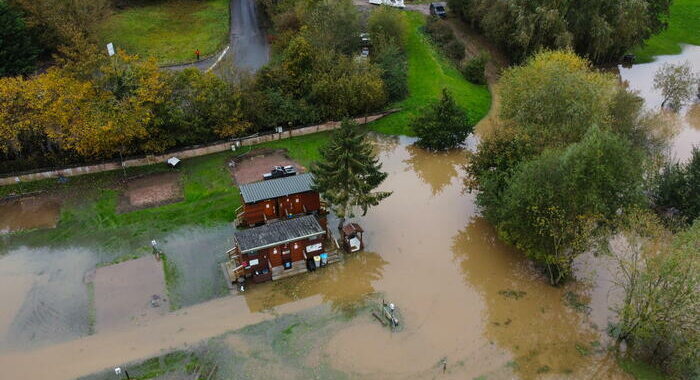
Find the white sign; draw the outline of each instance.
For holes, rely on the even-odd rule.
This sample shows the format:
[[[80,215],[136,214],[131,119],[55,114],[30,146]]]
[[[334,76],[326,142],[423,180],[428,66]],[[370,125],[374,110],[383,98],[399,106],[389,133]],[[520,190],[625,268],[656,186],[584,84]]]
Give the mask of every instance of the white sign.
[[[250,260],[249,263],[250,266],[257,265],[259,264],[259,260],[257,259],[252,259],[254,260]]]
[[[112,42],[111,44],[111,42],[107,44],[107,47],[108,53],[110,57],[114,55],[115,53],[114,47]]]
[[[306,251],[310,253],[311,252],[313,252],[318,251],[322,249],[322,243],[318,243],[316,244],[310,245],[306,247]]]

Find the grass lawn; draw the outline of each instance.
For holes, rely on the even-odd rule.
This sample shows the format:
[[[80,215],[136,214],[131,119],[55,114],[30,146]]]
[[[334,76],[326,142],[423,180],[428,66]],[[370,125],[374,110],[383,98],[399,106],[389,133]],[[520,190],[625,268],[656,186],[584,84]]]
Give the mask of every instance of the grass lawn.
[[[459,71],[448,60],[441,56],[421,30],[425,22],[425,16],[416,12],[406,12],[409,22],[407,41],[409,97],[395,105],[401,107],[403,111],[381,119],[371,124],[371,129],[386,134],[415,136],[408,124],[413,116],[428,103],[439,98],[443,88],[449,89],[459,105],[466,109],[471,121],[475,124],[487,114],[490,106],[491,98],[487,86],[475,85],[465,80]]]
[[[98,34],[103,43],[113,42],[115,47],[125,49],[128,53],[146,57],[152,56],[162,65],[195,61],[195,50],[199,49],[202,57],[214,54],[228,44],[229,26],[229,0],[168,0],[153,2],[134,0],[133,5],[112,15],[99,27]]]
[[[648,40],[645,47],[636,51],[637,62],[648,62],[652,61],[654,56],[661,55],[666,55],[679,54],[681,51],[680,43],[684,43],[696,45],[700,45],[700,3],[696,0],[673,0],[670,10],[670,16],[668,22],[668,29]]]

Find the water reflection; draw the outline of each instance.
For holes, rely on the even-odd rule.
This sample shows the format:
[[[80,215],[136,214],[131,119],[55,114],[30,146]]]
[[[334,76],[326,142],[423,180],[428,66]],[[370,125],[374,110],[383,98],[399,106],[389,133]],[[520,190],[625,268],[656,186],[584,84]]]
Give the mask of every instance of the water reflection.
[[[367,296],[376,293],[372,283],[382,278],[384,269],[387,262],[377,253],[364,251],[357,254],[346,256],[344,261],[315,271],[295,276],[279,281],[271,282],[253,287],[244,295],[250,311],[257,312],[270,309],[283,304],[314,296],[320,296],[323,302],[330,304],[333,311],[342,313],[346,315],[353,315],[357,308],[363,306]]]
[[[681,55],[659,56],[654,62],[643,64],[638,64],[628,68],[618,66],[621,79],[627,83],[630,89],[638,92],[645,100],[647,107],[653,110],[659,110],[663,99],[660,90],[654,89],[653,82],[654,74],[665,63],[677,64],[690,61],[693,71],[700,72],[700,46],[684,45]],[[695,107],[687,106],[680,110],[678,114],[672,115],[680,125],[678,132],[672,141],[670,155],[681,161],[689,159],[693,145],[700,145],[700,129],[696,127],[697,123],[696,109],[689,119],[687,115]]]
[[[608,376],[622,376],[601,347],[601,333],[591,326],[586,313],[578,311],[563,302],[568,292],[577,293],[581,284],[573,283],[561,288],[551,287],[525,257],[498,239],[492,226],[482,218],[477,217],[453,238],[453,259],[462,271],[465,283],[476,288],[485,304],[484,336],[512,353],[515,360],[514,369],[522,378],[535,378],[548,374],[554,377],[569,373],[584,374],[603,372]]]
[[[407,166],[406,170],[412,170],[425,183],[430,185],[433,197],[437,195],[442,191],[444,187],[452,183],[453,179],[461,174],[461,167],[466,164],[467,158],[465,152],[461,150],[452,150],[447,152],[435,153],[430,153],[414,144],[407,147],[406,149],[410,157],[403,161]]]

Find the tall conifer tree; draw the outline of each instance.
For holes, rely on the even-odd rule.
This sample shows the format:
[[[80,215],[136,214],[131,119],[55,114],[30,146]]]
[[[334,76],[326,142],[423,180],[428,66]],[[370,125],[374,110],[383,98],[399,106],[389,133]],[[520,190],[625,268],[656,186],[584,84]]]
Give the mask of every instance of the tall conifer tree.
[[[348,120],[342,122],[341,127],[334,132],[328,144],[320,149],[322,160],[313,164],[311,170],[315,178],[314,187],[330,205],[331,209],[340,220],[337,228],[342,229],[346,218],[355,216],[353,211],[361,209],[363,217],[369,208],[376,205],[391,194],[390,192],[373,191],[387,178],[387,173],[381,171],[382,166],[377,159],[372,147],[357,124]]]

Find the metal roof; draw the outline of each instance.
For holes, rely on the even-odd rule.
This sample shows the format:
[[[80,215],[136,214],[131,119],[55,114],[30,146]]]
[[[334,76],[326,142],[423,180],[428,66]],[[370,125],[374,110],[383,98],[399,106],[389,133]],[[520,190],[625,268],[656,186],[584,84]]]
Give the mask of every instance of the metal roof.
[[[266,248],[319,235],[325,233],[324,229],[320,226],[314,214],[295,218],[268,224],[258,227],[234,232],[234,237],[242,253]]]
[[[313,183],[313,176],[309,173],[297,175],[247,184],[241,185],[240,188],[244,203],[252,203],[264,200],[310,191]]]

